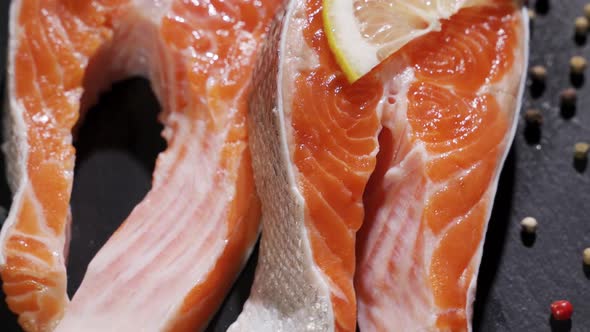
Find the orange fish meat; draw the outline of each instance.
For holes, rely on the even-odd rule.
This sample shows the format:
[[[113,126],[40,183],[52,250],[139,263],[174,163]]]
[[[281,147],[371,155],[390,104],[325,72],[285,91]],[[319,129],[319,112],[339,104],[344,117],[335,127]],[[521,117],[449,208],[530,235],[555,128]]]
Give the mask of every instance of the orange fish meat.
[[[528,50],[528,18],[514,0],[494,0],[484,5],[463,9],[443,23],[440,31],[432,32],[409,43],[392,59],[405,67],[403,73],[390,81],[387,90],[396,104],[383,114],[377,170],[373,175],[364,196],[366,207],[365,223],[360,231],[355,282],[359,304],[359,325],[362,331],[388,331],[393,325],[401,331],[471,331],[472,306],[484,239],[501,169],[514,136],[521,101]]]
[[[484,236],[500,171],[514,135],[527,58],[528,35],[526,18],[517,2],[509,0],[490,1],[463,9],[442,23],[442,28],[411,41],[365,77],[350,86],[330,51],[323,29],[320,0],[292,0],[283,18],[274,23],[261,63],[255,71],[256,92],[251,101],[250,125],[255,176],[262,203],[263,225],[260,256],[253,288],[242,313],[229,331],[355,331],[357,314],[360,331],[470,331],[471,309]]]
[[[191,331],[203,329],[223,298],[250,253],[259,229],[260,204],[254,189],[246,122],[247,98],[251,89],[251,76],[257,52],[281,1],[221,0],[190,1],[178,0],[15,0],[11,3],[8,66],[7,157],[10,182],[14,195],[13,203],[0,236],[0,274],[9,308],[19,316],[19,323],[27,331]],[[168,148],[158,156],[151,190],[92,260],[80,287],[70,301],[66,293],[67,276],[66,257],[70,219],[69,203],[72,186],[75,152],[72,143],[72,130],[83,113],[112,82],[133,75],[141,75],[149,79],[163,110],[160,116]]]

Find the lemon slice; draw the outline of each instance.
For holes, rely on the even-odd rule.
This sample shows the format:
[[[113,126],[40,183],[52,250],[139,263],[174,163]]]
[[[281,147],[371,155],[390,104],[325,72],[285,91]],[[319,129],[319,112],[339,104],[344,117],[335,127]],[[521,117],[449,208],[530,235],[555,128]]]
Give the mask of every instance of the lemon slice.
[[[489,0],[323,0],[323,13],[324,29],[331,49],[335,56],[338,63],[350,82],[354,82],[410,41],[433,30],[439,30],[441,25],[440,21],[450,17],[462,8],[494,2]]]

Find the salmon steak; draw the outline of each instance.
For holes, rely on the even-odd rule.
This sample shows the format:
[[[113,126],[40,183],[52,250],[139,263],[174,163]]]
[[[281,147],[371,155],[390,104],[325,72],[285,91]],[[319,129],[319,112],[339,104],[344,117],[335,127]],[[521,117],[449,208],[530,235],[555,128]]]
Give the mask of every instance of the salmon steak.
[[[262,205],[262,237],[257,269],[251,293],[240,316],[228,331],[355,331],[358,325],[362,331],[470,331],[473,301],[484,239],[500,173],[515,133],[528,57],[528,20],[520,2],[509,0],[473,1],[440,21],[439,28],[415,37],[357,81],[351,85],[336,61],[324,31],[321,0],[291,0],[284,15],[273,23],[260,62],[253,75],[257,87],[250,101],[249,126],[256,184]],[[413,1],[426,6],[460,1]]]
[[[204,329],[244,264],[259,234],[260,205],[254,186],[246,120],[252,73],[258,49],[280,4],[280,0],[216,0],[194,1],[171,0],[13,0],[10,8],[5,151],[10,185],[15,197],[0,236],[0,272],[7,303],[25,331],[194,331]],[[72,131],[86,111],[112,82],[137,75],[148,78],[162,108],[160,119],[168,148],[157,157],[151,189],[92,260],[80,286],[70,301],[67,294],[67,257],[71,216],[69,206],[75,160]]]

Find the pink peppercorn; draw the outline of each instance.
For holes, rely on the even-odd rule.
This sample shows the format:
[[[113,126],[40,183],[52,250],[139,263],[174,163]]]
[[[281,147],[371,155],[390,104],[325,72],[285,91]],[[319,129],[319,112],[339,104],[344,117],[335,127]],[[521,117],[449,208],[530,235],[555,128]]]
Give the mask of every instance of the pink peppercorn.
[[[557,320],[569,320],[571,317],[573,313],[573,307],[571,303],[569,301],[565,300],[558,300],[560,301],[556,301],[551,304],[551,311],[554,319]]]

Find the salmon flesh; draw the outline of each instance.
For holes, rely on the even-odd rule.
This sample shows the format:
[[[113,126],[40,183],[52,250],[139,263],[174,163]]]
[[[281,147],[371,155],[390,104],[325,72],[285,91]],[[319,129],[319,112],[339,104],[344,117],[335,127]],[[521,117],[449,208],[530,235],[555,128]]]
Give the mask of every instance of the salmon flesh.
[[[471,331],[472,306],[484,239],[500,172],[515,133],[528,57],[528,21],[518,0],[475,1],[440,22],[440,28],[413,39],[352,86],[337,65],[323,30],[322,0],[202,0],[15,0],[11,5],[6,149],[9,177],[15,200],[0,235],[0,271],[8,304],[26,331],[191,331],[204,329],[248,257],[262,221],[262,238],[255,280],[243,311],[228,331],[356,331],[414,331]],[[75,155],[71,132],[85,111],[112,82],[133,75],[147,76],[162,107],[163,135],[169,145],[158,157],[151,190],[92,260],[81,285],[71,301],[66,295],[69,207]]]
[[[0,274],[9,308],[18,315],[19,324],[27,331],[191,331],[204,329],[245,262],[258,235],[260,204],[255,191],[247,131],[247,98],[251,90],[251,77],[257,51],[281,1],[223,0],[186,1],[178,0],[13,0],[10,9],[5,151],[8,163],[8,175],[14,199],[0,236]],[[72,145],[72,130],[85,111],[112,82],[135,75],[148,78],[163,110],[160,116],[167,147],[157,158],[152,188],[92,260],[79,288],[71,300],[67,296],[66,256],[71,215],[69,206],[76,153]]]
[[[528,22],[519,2],[511,0],[480,1],[441,21],[441,28],[414,39],[353,85],[349,84],[330,51],[323,27],[320,0],[291,0],[283,17],[273,24],[262,59],[254,74],[258,89],[251,99],[250,127],[256,185],[261,198],[263,227],[260,252],[254,284],[243,311],[229,331],[355,331],[357,323],[362,331],[470,331],[473,299],[484,239],[500,172],[515,133],[528,57]]]

